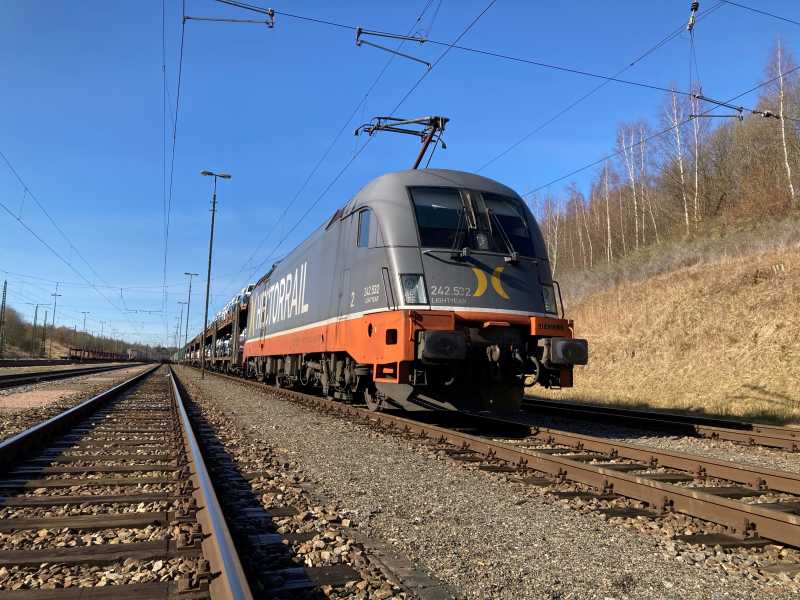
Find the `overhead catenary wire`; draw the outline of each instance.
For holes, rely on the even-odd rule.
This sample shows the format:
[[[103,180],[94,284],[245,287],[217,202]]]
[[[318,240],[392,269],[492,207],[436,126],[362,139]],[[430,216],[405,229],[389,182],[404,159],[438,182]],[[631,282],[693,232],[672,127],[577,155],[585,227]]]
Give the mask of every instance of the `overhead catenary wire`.
[[[254,271],[262,267],[279,250],[281,246],[310,213],[365,149],[373,138],[368,137],[366,142],[347,162],[311,205],[286,233],[280,241]],[[463,38],[498,0],[491,0],[487,5],[462,31],[456,38],[431,64],[431,68],[423,72],[411,87],[400,99],[389,114],[394,114],[418,87],[422,82],[445,57],[459,40]]]
[[[72,262],[68,260],[22,219],[21,214],[15,215],[11,209],[4,203],[0,202],[0,206],[15,220],[49,250],[56,257],[76,274],[91,288],[107,302],[117,310],[121,312],[131,326],[135,326],[133,322],[104,294],[100,290],[95,282],[86,277]],[[80,259],[99,280],[107,283],[96,271],[50,214],[30,188],[6,155],[0,150],[0,156],[6,164],[25,192],[26,196],[32,199],[56,230]]]
[[[168,296],[166,284],[171,213],[174,185],[174,169],[180,106],[183,58],[185,34],[186,14],[186,0],[182,0],[182,11],[177,72],[177,80],[175,106],[172,134],[172,143],[169,173],[164,239],[162,278],[163,291],[162,300],[162,310],[166,310]],[[168,340],[169,332],[168,318],[164,317],[165,335]],[[166,95],[166,76],[165,74],[164,89]]]
[[[632,61],[611,77],[578,69],[551,64],[492,51],[461,46],[456,41],[451,43],[434,40],[425,40],[432,45],[446,45],[447,49],[444,54],[454,49],[521,63],[568,72],[579,75],[601,79],[602,83],[574,102],[502,153],[484,165],[482,169],[503,156],[548,124],[564,114],[595,93],[604,86],[612,82],[670,93],[677,93],[690,96],[692,91],[679,91],[659,85],[621,79],[619,75],[683,33],[685,25],[682,25]],[[344,30],[355,31],[358,27],[323,19],[275,10],[273,14],[313,23],[330,26]],[[220,3],[263,13],[266,9],[250,4],[233,0],[216,0]],[[355,158],[362,153],[366,145],[360,149],[334,178],[334,184],[353,162]],[[698,15],[698,19],[705,17],[726,3],[721,0],[710,8]],[[406,96],[402,98],[398,104],[398,108],[427,75],[427,71],[415,84]],[[254,272],[279,250],[280,244],[256,268]],[[315,207],[321,198],[318,198],[311,207]],[[321,195],[324,196],[329,188],[328,186]],[[291,232],[300,224],[296,223]],[[774,116],[768,113],[763,116]]]
[[[614,74],[608,76],[584,70],[511,55],[490,50],[462,46],[457,43],[463,35],[451,42],[426,39],[426,43],[433,45],[446,46],[447,50],[436,60],[441,60],[450,50],[455,49],[462,51],[496,58],[603,80],[602,83],[560,111],[479,168],[479,172],[504,156],[539,131],[594,94],[607,84],[612,82],[664,92],[672,92],[673,90],[664,86],[622,79],[618,76],[626,71],[673,39],[679,36],[686,27],[682,25]],[[311,22],[332,26],[347,30],[358,31],[356,26],[274,10],[275,14]],[[234,0],[216,0],[221,3],[264,13],[266,9]],[[721,0],[713,6],[697,16],[698,20],[710,14],[725,3]],[[425,77],[429,71],[426,71],[393,111],[397,110]],[[376,34],[397,35],[387,32],[382,32],[376,30]],[[679,91],[680,94],[690,96],[692,92]],[[477,18],[482,17],[482,12]],[[470,25],[464,33],[470,29]]]
[[[684,25],[670,34],[664,39],[628,64],[625,68],[619,71],[614,75],[609,76],[581,69],[512,55],[491,50],[462,46],[457,43],[463,35],[453,42],[449,42],[425,38],[425,43],[436,46],[444,46],[449,50],[453,49],[500,59],[603,80],[608,82],[612,82],[659,91],[670,91],[668,88],[654,84],[623,79],[618,76],[667,42],[679,36],[684,30]],[[275,10],[275,14],[332,26],[353,31],[358,31],[358,26],[334,22]],[[260,12],[268,10],[233,0],[215,0],[221,3]],[[404,37],[399,34],[374,29],[373,33],[389,37]],[[720,0],[717,4],[703,13],[698,18],[708,15],[724,3]],[[688,96],[690,92],[681,92]]]
[[[30,197],[45,216],[50,223],[56,230],[80,259],[98,280],[105,282],[103,279],[78,249],[72,241],[53,218],[38,198],[30,189],[19,173],[6,155],[0,150],[0,156],[23,189],[23,202],[26,197]],[[21,219],[21,209],[20,207],[19,216]]]
[[[153,293],[161,293],[162,288],[162,284],[129,284],[122,285],[108,284],[96,285],[74,282],[66,282],[62,280],[57,280],[9,270],[0,268],[0,272],[5,273],[23,279],[28,279],[50,283],[60,283],[62,286],[90,288],[94,287],[117,290],[153,290]],[[168,287],[173,288],[181,287],[185,286],[185,282],[168,283]]]
[[[781,21],[800,26],[800,21],[795,20],[785,17],[760,9],[759,9],[729,0],[721,0],[726,4],[740,8],[749,11],[773,18]]]
[[[164,243],[164,261],[162,277],[162,284],[166,284],[166,271],[167,219],[167,98],[166,46],[166,0],[162,0],[161,5],[161,60],[162,82],[162,137],[161,141],[162,159],[162,216]],[[162,285],[162,305],[164,304],[166,295],[166,286]],[[122,293],[120,289],[120,298],[125,309],[127,311]],[[172,118],[173,128],[175,122]]]
[[[540,123],[532,130],[524,135],[478,168],[476,172],[480,172],[508,154],[552,123],[595,94],[613,81],[620,83],[626,80],[619,80],[618,77],[671,41],[680,36],[685,29],[685,25],[681,25],[672,31],[656,43],[599,84]],[[704,18],[720,8],[725,3],[720,0],[714,5],[698,15],[697,20]]]
[[[426,43],[433,45],[446,46],[445,54],[452,49],[484,55],[510,61],[527,64],[604,80],[601,84],[574,102],[508,148],[478,169],[479,172],[531,136],[575,106],[595,93],[605,85],[612,82],[687,96],[693,95],[691,91],[676,90],[663,86],[618,78],[619,75],[679,35],[687,28],[682,25],[613,75],[608,76],[580,69],[510,55],[489,50],[468,47],[459,45],[455,42],[448,42],[426,39]],[[262,13],[271,10],[274,14],[357,32],[358,26],[335,22],[328,20],[290,13],[272,9],[267,9],[235,0],[215,0],[221,3]],[[716,4],[696,16],[697,22],[730,1],[725,0],[719,0]],[[396,36],[400,34],[375,30],[371,30],[376,34],[388,36]],[[782,116],[788,120],[799,120],[793,117]],[[780,119],[781,115],[768,114],[763,116],[776,116]],[[427,73],[422,74],[420,81],[426,77]],[[749,7],[733,3],[744,8]],[[754,109],[746,109],[753,113]]]
[[[545,183],[525,192],[525,196],[531,195],[556,183],[558,183],[581,172],[605,162],[622,154],[624,150],[618,150],[581,167],[573,170],[566,174]],[[715,110],[721,106],[735,102],[736,100],[772,83],[780,78],[800,70],[800,66],[797,66],[771,79],[764,81],[749,89],[731,98],[724,102],[717,102],[711,107],[697,116],[704,116]],[[685,119],[677,124],[664,129],[636,142],[626,146],[627,150],[637,147],[652,140],[668,133],[690,122],[691,118],[698,118],[696,116]],[[756,110],[756,114],[764,114]]]
[[[360,109],[365,106],[368,99],[394,61],[395,56],[390,56],[367,89],[331,140],[326,149],[313,167],[291,199],[284,207],[281,213],[270,230],[262,238],[255,249],[232,279],[236,279],[246,268],[266,242],[276,232],[289,210],[295,203],[326,160]],[[409,34],[416,28],[434,0],[428,0],[420,13],[409,30]],[[264,264],[263,262],[255,267],[248,277],[248,281],[252,278],[254,273]],[[363,150],[362,146],[351,156],[352,161]],[[402,40],[398,45],[398,49],[402,47],[406,40]],[[334,183],[341,177],[342,171],[335,179]]]
[[[122,312],[120,308],[116,305],[104,294],[79,270],[67,259],[61,254],[22,219],[14,214],[6,204],[0,201],[0,207],[10,216],[15,220],[54,255],[61,262],[82,279],[90,286],[107,302],[118,311]]]

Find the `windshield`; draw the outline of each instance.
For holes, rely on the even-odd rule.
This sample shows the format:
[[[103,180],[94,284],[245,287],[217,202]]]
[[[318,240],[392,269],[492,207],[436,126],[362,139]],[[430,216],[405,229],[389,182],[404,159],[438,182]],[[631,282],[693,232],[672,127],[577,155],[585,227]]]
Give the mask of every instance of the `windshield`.
[[[505,234],[509,239],[515,251],[524,256],[534,256],[535,254],[530,233],[523,208],[518,201],[512,198],[494,194],[484,193],[483,198],[486,206],[496,218],[494,225],[499,221]]]
[[[475,250],[502,253],[516,252],[521,255],[532,257],[536,255],[525,215],[525,210],[519,200],[501,195],[449,188],[412,188],[412,195],[422,247],[460,250],[465,247]]]

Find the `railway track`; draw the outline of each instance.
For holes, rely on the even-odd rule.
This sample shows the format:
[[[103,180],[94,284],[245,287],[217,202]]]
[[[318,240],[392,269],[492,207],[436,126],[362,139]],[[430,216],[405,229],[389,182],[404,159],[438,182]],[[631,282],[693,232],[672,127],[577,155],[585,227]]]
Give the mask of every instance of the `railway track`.
[[[600,438],[551,429],[529,428],[529,435],[511,441],[494,439],[498,427],[512,429],[516,438],[522,423],[473,415],[471,424],[456,429],[388,413],[375,413],[363,408],[292,390],[277,388],[258,382],[212,373],[248,385],[267,389],[272,393],[326,412],[334,413],[394,432],[426,440],[454,459],[477,463],[485,470],[508,473],[521,482],[543,487],[569,483],[579,484],[593,490],[561,493],[565,497],[579,496],[607,500],[625,497],[645,504],[646,509],[607,510],[608,516],[649,517],[656,518],[673,512],[707,522],[709,532],[696,535],[676,536],[684,542],[729,547],[743,546],[758,547],[773,543],[800,548],[800,474],[749,467],[711,458],[610,441]],[[482,428],[494,432],[487,435],[479,434]]]
[[[185,407],[171,374],[156,366],[44,422],[0,443],[0,597],[24,600],[126,598],[246,599],[252,596]]]
[[[0,374],[0,389],[2,389],[34,384],[46,381],[50,381],[70,378],[83,375],[87,375],[126,368],[134,365],[132,364],[123,364],[125,365],[101,366],[73,369],[66,369],[34,372],[30,373]]]
[[[528,399],[523,402],[523,408],[530,412],[578,419],[594,422],[629,425],[635,427],[678,435],[691,436],[722,440],[751,445],[757,445],[797,452],[800,448],[800,429],[739,421],[735,420],[665,412],[620,408],[566,401],[555,401],[540,399]]]

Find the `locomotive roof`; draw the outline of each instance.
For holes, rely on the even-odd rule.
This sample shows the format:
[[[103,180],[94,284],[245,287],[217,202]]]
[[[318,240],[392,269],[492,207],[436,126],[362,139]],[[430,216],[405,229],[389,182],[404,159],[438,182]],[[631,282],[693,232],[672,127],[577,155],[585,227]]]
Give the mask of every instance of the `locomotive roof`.
[[[514,190],[494,180],[472,173],[446,169],[421,169],[419,170],[407,170],[388,173],[375,178],[363,187],[343,208],[343,214],[347,214],[352,210],[363,205],[369,204],[372,199],[378,197],[384,202],[408,202],[405,188],[419,186],[444,187],[456,187],[496,193],[519,197]]]
[[[362,207],[373,206],[377,203],[408,206],[408,196],[405,190],[409,187],[455,187],[495,193],[517,198],[521,198],[514,190],[492,179],[468,172],[445,169],[410,169],[380,175],[369,182],[314,231],[281,259],[276,261],[270,270],[258,280],[257,285],[268,279],[277,266],[281,261],[318,237],[335,221]]]

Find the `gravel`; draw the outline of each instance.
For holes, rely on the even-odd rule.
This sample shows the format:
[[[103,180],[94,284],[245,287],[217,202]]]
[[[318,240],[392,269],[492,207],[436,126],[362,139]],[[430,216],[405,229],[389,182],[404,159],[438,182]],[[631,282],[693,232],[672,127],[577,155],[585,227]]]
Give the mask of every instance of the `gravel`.
[[[143,502],[136,504],[104,503],[102,498],[98,498],[97,503],[88,503],[48,506],[17,507],[11,506],[0,507],[0,520],[16,518],[55,518],[69,516],[109,514],[120,514],[154,512],[176,511],[181,508],[182,502],[177,500],[171,502],[167,501]]]
[[[240,429],[254,439],[262,440],[299,465],[303,473],[329,497],[335,499],[356,528],[383,539],[468,598],[703,598],[762,598],[766,591],[776,598],[796,597],[794,583],[760,577],[754,565],[734,565],[732,553],[682,545],[659,535],[646,535],[638,526],[621,526],[622,519],[607,519],[593,511],[579,512],[567,501],[543,494],[541,489],[507,481],[505,477],[466,468],[409,439],[389,435],[273,397],[265,392],[212,377],[200,383],[195,370],[177,369],[190,393],[208,395]]]
[[[71,565],[44,563],[38,567],[0,567],[0,590],[37,589],[50,589],[76,587],[100,587],[153,582],[177,581],[182,575],[194,573],[196,567],[195,560],[183,558],[166,560],[144,561],[130,558],[122,562],[99,566]]]
[[[0,441],[51,417],[135,375],[146,367],[137,366],[125,369],[91,375],[79,376],[68,380],[54,381],[0,390]],[[10,408],[6,405],[16,405],[15,398],[31,398],[30,407],[18,407]],[[35,399],[37,395],[48,398],[47,402]]]
[[[191,402],[189,411],[195,424],[206,431],[204,424],[213,430],[212,455],[207,458],[209,469],[218,476],[231,476],[220,499],[231,531],[239,549],[243,566],[257,595],[260,590],[281,598],[321,598],[357,600],[405,600],[412,597],[402,586],[404,580],[416,589],[424,587],[446,593],[435,598],[451,598],[441,584],[414,570],[411,564],[396,556],[391,556],[393,566],[387,574],[385,545],[377,548],[374,540],[358,538],[351,527],[351,521],[336,504],[319,494],[302,474],[297,472],[297,463],[280,458],[271,446],[242,434],[241,428],[214,405],[200,398],[198,402]],[[280,591],[288,583],[281,569],[303,566],[326,570],[340,566],[350,573],[335,585],[327,584],[302,592],[294,588]],[[285,540],[280,544],[258,541],[259,533],[276,533]],[[249,482],[234,483],[237,474],[248,474]],[[270,519],[265,511],[274,512]]]
[[[97,545],[137,543],[160,541],[166,539],[176,539],[181,532],[180,527],[170,528],[149,525],[141,529],[119,528],[96,530],[87,530],[64,528],[55,529],[21,530],[9,533],[0,533],[0,546],[4,551],[15,550],[40,550],[58,547],[71,547]],[[187,534],[190,527],[185,527]]]

